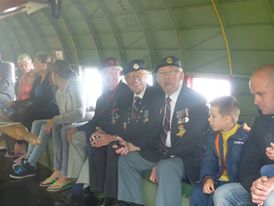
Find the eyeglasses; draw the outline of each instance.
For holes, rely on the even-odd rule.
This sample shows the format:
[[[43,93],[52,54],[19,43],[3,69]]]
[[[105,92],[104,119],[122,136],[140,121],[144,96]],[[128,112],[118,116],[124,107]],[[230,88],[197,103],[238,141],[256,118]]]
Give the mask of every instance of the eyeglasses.
[[[136,74],[127,74],[125,77],[126,80],[131,81],[137,79],[139,80],[143,78],[144,76],[148,74],[149,73],[138,73]]]
[[[169,76],[173,76],[177,74],[179,71],[177,70],[174,70],[170,71],[162,71],[158,72],[158,75],[161,77]]]

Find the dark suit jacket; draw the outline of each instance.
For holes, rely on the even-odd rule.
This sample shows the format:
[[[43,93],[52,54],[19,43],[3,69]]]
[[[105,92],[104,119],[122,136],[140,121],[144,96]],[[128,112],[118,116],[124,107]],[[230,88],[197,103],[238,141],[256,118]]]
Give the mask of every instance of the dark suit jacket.
[[[95,113],[93,118],[88,123],[84,125],[79,127],[78,129],[84,131],[86,135],[87,139],[88,143],[90,135],[95,132],[96,127],[99,127],[104,131],[109,134],[119,134],[118,130],[122,127],[118,124],[120,123],[118,112],[118,101],[123,99],[125,94],[129,93],[129,89],[128,86],[121,82],[115,89],[114,91],[105,91],[98,99],[96,103]]]
[[[160,157],[159,145],[160,141],[161,122],[160,109],[162,107],[162,103],[164,99],[164,95],[162,91],[158,88],[147,86],[147,87],[142,100],[141,105],[140,117],[138,121],[131,119],[131,113],[132,105],[134,100],[134,96],[133,92],[127,95],[120,104],[121,117],[122,121],[123,129],[123,133],[121,133],[121,137],[122,137],[136,146],[140,147],[141,149],[140,155],[144,158],[150,161],[158,161]]]
[[[172,117],[171,134],[171,148],[168,149],[168,151],[163,153],[163,158],[169,158],[174,156],[182,158],[184,165],[185,170],[189,181],[193,183],[199,180],[199,167],[202,156],[204,153],[207,134],[209,130],[208,117],[208,108],[206,104],[206,100],[199,94],[193,90],[184,86],[183,86],[181,90],[175,106],[174,112]],[[188,113],[188,121],[182,124],[186,117],[186,113]],[[164,107],[161,112],[164,113]]]

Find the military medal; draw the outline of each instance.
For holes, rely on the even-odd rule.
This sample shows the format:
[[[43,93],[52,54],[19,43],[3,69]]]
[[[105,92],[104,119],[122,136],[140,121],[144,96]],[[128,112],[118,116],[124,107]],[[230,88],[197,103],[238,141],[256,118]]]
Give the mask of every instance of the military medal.
[[[189,115],[188,108],[185,108],[185,114],[184,121],[186,124],[189,120]]]
[[[184,123],[183,112],[184,111],[178,111],[176,112],[177,124],[179,125]]]
[[[178,124],[178,133],[177,131],[176,136],[183,137],[183,135],[184,135],[186,131],[184,127],[184,124],[180,124],[179,126]]]
[[[127,130],[127,122],[124,122],[123,125],[124,130]]]
[[[112,125],[116,124],[117,120],[119,119],[118,108],[114,108],[112,109],[111,118],[111,124],[114,124]]]
[[[143,116],[144,116],[143,123],[147,123],[149,120],[149,111],[147,110],[145,110]]]
[[[184,123],[184,114],[182,113],[185,113],[181,110],[182,111],[178,111],[176,112],[177,124],[177,131],[176,136],[180,137],[184,137],[183,136],[185,132]]]
[[[183,110],[179,111],[176,112],[177,124],[177,131],[176,136],[181,137],[185,134],[186,130],[184,126],[184,124],[188,122],[189,120],[189,115],[188,108],[185,108],[184,112]]]

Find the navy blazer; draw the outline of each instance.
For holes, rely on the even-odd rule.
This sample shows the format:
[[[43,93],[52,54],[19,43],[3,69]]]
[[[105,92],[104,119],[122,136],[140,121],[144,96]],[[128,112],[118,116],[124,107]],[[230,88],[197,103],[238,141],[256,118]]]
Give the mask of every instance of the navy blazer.
[[[147,86],[143,97],[141,102],[141,106],[140,115],[138,121],[132,120],[131,117],[131,112],[134,99],[133,91],[124,98],[120,105],[121,116],[123,128],[123,132],[121,135],[124,139],[141,148],[140,155],[147,160],[155,162],[159,160],[161,155],[159,150],[160,148],[160,133],[162,125],[160,113],[160,108],[162,107],[162,103],[164,99],[164,94],[159,88]]]
[[[96,127],[99,127],[104,131],[109,134],[115,134],[119,135],[119,131],[121,127],[120,122],[120,118],[118,112],[118,101],[122,101],[124,97],[129,91],[129,90],[128,86],[121,82],[120,83],[113,92],[108,90],[106,91],[97,99],[96,104],[95,112],[94,116],[88,123],[84,125],[79,127],[78,129],[84,131],[86,135],[87,139],[88,143],[89,142],[89,138],[94,131],[95,133]]]
[[[199,180],[199,165],[205,150],[205,145],[209,130],[208,118],[209,114],[209,110],[207,106],[205,98],[195,91],[183,85],[177,100],[172,118],[171,129],[171,147],[167,151],[163,153],[163,158],[180,157],[183,161],[186,174],[189,181],[193,183]],[[164,104],[161,112],[163,117],[164,109]]]

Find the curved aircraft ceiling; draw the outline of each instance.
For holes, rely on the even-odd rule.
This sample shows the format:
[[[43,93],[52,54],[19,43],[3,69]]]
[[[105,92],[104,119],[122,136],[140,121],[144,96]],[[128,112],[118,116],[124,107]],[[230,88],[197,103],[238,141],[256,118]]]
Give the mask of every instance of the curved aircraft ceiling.
[[[151,67],[160,58],[167,55],[175,55],[182,59],[186,71],[192,73],[210,73],[245,76],[249,75],[256,67],[269,63],[274,63],[274,0],[63,0],[60,18],[56,19],[52,17],[50,8],[42,6],[40,10],[33,12],[17,12],[0,19],[0,51],[5,60],[15,61],[17,56],[21,53],[29,53],[33,55],[37,52],[43,51],[52,52],[62,50],[67,60],[74,64],[96,66],[104,57],[113,56],[118,58],[124,63],[135,58],[143,58]]]

